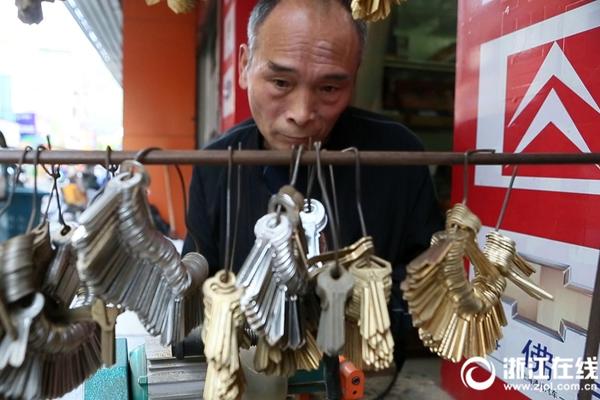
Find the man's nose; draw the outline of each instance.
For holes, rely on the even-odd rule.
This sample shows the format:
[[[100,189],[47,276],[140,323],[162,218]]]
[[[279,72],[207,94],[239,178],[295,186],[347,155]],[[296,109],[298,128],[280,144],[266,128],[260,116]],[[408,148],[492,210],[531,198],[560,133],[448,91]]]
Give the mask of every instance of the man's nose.
[[[287,121],[298,126],[304,126],[310,122],[315,118],[315,106],[313,97],[309,90],[300,90],[295,95],[291,103],[287,113]]]

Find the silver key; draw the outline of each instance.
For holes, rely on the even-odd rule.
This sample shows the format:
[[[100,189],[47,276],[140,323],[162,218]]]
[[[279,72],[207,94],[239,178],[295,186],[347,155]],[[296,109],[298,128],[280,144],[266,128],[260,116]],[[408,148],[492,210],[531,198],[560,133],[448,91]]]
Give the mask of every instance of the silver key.
[[[326,213],[323,204],[317,200],[313,199],[305,199],[304,207],[300,214],[300,216],[307,240],[308,248],[308,258],[315,256],[320,254],[320,245],[319,247],[321,233],[325,228],[328,222]],[[309,205],[309,200],[310,202],[310,208]]]
[[[326,354],[332,356],[339,355],[344,345],[345,337],[345,305],[349,297],[351,296],[355,278],[342,267],[339,268],[340,275],[336,279],[333,275],[335,268],[334,264],[330,264],[318,275],[317,280],[316,292],[321,300],[321,313],[318,331],[317,342],[321,350]]]
[[[25,358],[29,336],[29,331],[34,318],[37,317],[44,307],[44,296],[37,292],[33,297],[32,302],[28,307],[22,308],[15,307],[11,313],[11,319],[17,331],[17,337],[14,341],[9,335],[5,335],[0,344],[0,369],[4,368],[8,365],[15,367],[19,367],[23,362]]]

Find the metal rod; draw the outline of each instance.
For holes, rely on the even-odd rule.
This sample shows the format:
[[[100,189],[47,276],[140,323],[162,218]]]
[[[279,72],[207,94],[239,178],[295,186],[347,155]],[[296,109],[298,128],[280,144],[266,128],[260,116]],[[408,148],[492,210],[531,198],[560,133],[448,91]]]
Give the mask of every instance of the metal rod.
[[[588,325],[584,354],[584,360],[588,359],[593,360],[597,357],[600,343],[600,318],[598,318],[600,311],[600,254],[599,254],[596,272],[596,276]],[[595,379],[581,379],[578,395],[578,400],[591,400],[593,392],[599,392],[600,388],[590,389],[595,382]],[[597,373],[592,375],[597,375]]]
[[[469,164],[487,164],[491,165],[514,164],[600,164],[600,153],[492,153],[479,153],[470,155]],[[361,164],[375,166],[398,165],[464,165],[464,152],[405,152],[383,151],[361,151],[359,155]],[[156,150],[147,155],[144,164],[183,164],[228,165],[228,150]],[[106,151],[55,150],[40,153],[40,164],[106,164]],[[293,151],[251,150],[236,151],[233,157],[233,164],[256,165],[289,165]],[[355,161],[353,154],[339,151],[327,151],[322,154],[322,163],[336,165],[353,165]],[[22,150],[14,150],[0,149],[0,164],[17,163],[22,155]],[[116,151],[111,153],[111,162],[118,163],[136,158],[137,151]],[[304,151],[299,162],[304,165],[313,165],[315,161],[315,151]],[[34,164],[34,154],[26,154],[25,164]]]

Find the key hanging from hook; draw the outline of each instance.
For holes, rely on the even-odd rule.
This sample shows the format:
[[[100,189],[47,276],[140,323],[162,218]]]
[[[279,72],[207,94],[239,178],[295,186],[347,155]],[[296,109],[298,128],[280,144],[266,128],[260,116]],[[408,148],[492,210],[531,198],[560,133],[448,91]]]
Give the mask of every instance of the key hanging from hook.
[[[499,231],[501,225],[505,215],[508,205],[509,200],[512,190],[517,173],[518,169],[517,165],[513,166],[513,170],[509,184],[503,202],[497,222],[495,227],[495,231]]]

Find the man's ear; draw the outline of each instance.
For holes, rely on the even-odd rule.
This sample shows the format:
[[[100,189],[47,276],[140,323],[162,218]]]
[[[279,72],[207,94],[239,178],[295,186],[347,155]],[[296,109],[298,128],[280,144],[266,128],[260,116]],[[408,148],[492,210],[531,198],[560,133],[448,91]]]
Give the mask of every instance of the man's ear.
[[[248,85],[248,79],[247,77],[250,58],[249,49],[246,44],[242,44],[239,48],[238,65],[239,71],[239,76],[238,83],[241,89],[247,89]]]

